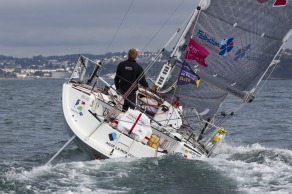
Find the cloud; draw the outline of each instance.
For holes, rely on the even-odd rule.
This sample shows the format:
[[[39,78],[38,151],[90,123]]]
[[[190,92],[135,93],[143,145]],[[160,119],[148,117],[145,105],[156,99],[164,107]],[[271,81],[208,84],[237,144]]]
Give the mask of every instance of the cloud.
[[[24,1],[20,0],[0,0],[1,5],[0,10],[0,18],[1,30],[0,39],[1,45],[0,50],[0,54],[15,56],[32,56],[40,54],[45,55],[58,55],[76,53],[104,53],[122,20],[132,1],[128,0],[81,0],[28,0]],[[184,2],[173,18],[174,20],[168,23],[165,28],[167,32],[154,42],[149,48],[149,50],[158,50],[163,43],[179,26],[193,10],[189,7],[190,3],[194,9],[196,5],[193,0],[184,0],[180,1],[172,0],[148,0],[146,1],[134,1],[125,21],[122,25],[111,46],[111,51],[121,51],[126,50],[131,47],[144,47],[163,23],[182,1]]]
[[[108,51],[124,51],[132,47],[143,48],[147,45],[146,50],[155,51],[159,50],[190,15],[197,5],[200,0],[149,0],[145,1],[137,0],[135,1],[129,0],[42,0],[0,0],[0,25],[1,29],[0,38],[0,54],[13,56],[24,57],[39,55],[56,55],[85,53],[100,54],[105,53],[112,39],[112,43]],[[121,26],[119,31],[113,39],[115,33],[131,3],[134,2],[125,20]],[[167,24],[165,24],[166,20],[170,17],[175,9],[176,11]],[[153,37],[164,23],[165,25],[153,39]]]

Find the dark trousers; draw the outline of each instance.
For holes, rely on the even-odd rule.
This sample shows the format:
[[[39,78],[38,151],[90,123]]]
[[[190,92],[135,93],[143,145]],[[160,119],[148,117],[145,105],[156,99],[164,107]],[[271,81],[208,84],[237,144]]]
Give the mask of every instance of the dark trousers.
[[[129,109],[127,108],[135,109],[136,101],[136,91],[133,91],[133,92],[129,94],[130,95],[126,97],[128,98],[124,100],[123,109],[122,107],[123,111],[127,111]],[[125,92],[122,91],[123,96]]]

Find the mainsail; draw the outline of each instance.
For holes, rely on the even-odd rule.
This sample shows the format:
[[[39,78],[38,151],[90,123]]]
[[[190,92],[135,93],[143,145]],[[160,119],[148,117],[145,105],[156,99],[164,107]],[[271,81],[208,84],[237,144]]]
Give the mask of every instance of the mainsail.
[[[184,109],[185,114],[195,113],[200,114],[203,119],[212,122],[220,106],[228,94],[231,94],[242,99],[247,102],[252,100],[254,91],[266,72],[281,49],[288,36],[290,30],[292,26],[292,2],[284,1],[285,3],[280,6],[273,0],[206,0],[201,2],[190,20],[176,46],[171,56],[170,62],[172,70],[163,87],[158,89],[173,98],[178,98]],[[201,77],[201,83],[198,89],[194,84],[183,85],[176,85],[182,65],[184,61]],[[194,58],[186,57],[190,51],[190,46],[193,46]],[[194,41],[200,47],[192,45]]]

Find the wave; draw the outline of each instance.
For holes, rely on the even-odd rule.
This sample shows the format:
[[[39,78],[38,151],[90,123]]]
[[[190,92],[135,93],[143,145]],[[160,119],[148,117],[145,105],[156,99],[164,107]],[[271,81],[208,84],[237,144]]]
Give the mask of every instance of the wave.
[[[174,156],[170,155],[158,158],[126,158],[102,160],[67,162],[61,163],[54,165],[43,166],[26,169],[19,164],[11,162],[1,163],[2,174],[0,180],[0,189],[5,193],[100,193],[209,193],[289,193],[292,189],[292,159],[292,151],[283,149],[273,148],[266,148],[257,143],[250,146],[233,146],[227,143],[222,143],[219,148],[220,152],[215,154],[213,157],[194,160],[188,160],[178,156]]]
[[[223,143],[221,146],[221,152],[216,154],[214,157],[204,160],[213,166],[226,176],[236,180],[239,190],[248,193],[279,193],[283,194],[292,192],[292,151],[290,150],[275,148],[266,148],[258,144],[253,144],[250,146],[242,146],[236,147]]]
[[[70,162],[54,165],[36,167],[29,170],[24,170],[21,172],[13,170],[5,174],[6,182],[11,185],[17,186],[18,190],[24,193],[78,193],[193,193],[195,189],[199,193],[211,193],[210,188],[214,187],[213,183],[215,182],[222,187],[217,186],[213,193],[222,192],[227,190],[231,193],[236,193],[236,185],[231,182],[231,180],[221,176],[216,172],[212,166],[201,160],[187,160],[178,156],[167,156],[159,158],[145,158],[141,159],[135,158],[127,158],[104,160],[98,160],[78,162]],[[12,187],[8,187],[6,191],[11,191]]]

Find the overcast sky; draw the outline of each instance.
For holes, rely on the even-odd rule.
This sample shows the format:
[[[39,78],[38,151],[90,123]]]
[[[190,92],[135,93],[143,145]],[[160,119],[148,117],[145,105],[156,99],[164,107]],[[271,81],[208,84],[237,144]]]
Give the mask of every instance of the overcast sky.
[[[0,0],[0,25],[1,29],[0,38],[0,55],[4,55],[18,57],[29,57],[39,55],[47,56],[52,55],[77,54],[83,53],[102,54],[107,52],[125,51],[132,47],[142,49],[147,45],[145,51],[156,51],[161,48],[190,15],[197,5],[200,0],[96,0]],[[115,33],[132,2],[134,2],[124,22],[121,26],[109,49],[107,49]],[[166,24],[162,30],[159,30],[162,26],[173,13],[175,13]],[[152,37],[159,31],[159,32],[152,41]],[[291,39],[288,46],[292,48]]]

